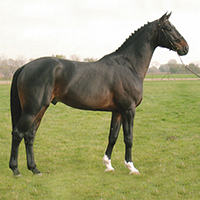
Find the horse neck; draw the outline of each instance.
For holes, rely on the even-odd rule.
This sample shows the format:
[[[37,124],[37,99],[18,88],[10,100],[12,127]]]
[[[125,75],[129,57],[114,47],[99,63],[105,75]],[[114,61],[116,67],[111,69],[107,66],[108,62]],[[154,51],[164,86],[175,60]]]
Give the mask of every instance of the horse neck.
[[[147,71],[154,51],[157,46],[158,36],[159,31],[158,30],[157,21],[153,21],[155,22],[149,23],[140,29],[129,38],[116,52],[118,55],[122,55],[129,63],[132,69],[133,73],[139,77],[139,78],[144,80]]]

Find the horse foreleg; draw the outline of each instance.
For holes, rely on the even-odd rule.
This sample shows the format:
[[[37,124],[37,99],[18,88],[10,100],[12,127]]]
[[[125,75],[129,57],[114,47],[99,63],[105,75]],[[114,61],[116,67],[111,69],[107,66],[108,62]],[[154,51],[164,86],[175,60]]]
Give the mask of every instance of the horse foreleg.
[[[114,169],[111,164],[111,157],[112,151],[118,137],[119,132],[121,125],[121,115],[118,113],[114,113],[113,111],[112,115],[111,124],[110,126],[109,141],[105,154],[103,158],[103,162],[106,167],[106,172],[109,171],[113,171]]]
[[[135,114],[135,109],[131,110],[128,110],[123,113],[122,116],[123,130],[124,134],[125,152],[125,166],[130,170],[130,174],[140,174],[138,170],[134,167],[132,160],[132,155],[131,155],[133,139],[133,122]]]

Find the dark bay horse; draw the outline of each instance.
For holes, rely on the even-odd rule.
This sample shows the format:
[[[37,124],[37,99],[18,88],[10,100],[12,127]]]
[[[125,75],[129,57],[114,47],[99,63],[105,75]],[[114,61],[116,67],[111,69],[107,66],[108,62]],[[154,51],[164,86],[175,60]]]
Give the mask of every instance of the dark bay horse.
[[[9,166],[15,175],[20,175],[18,168],[18,150],[20,142],[24,139],[26,148],[28,170],[29,169],[35,174],[42,174],[36,167],[34,158],[33,145],[37,129],[46,110],[52,102],[54,104],[61,102],[69,106],[80,109],[99,111],[108,111],[112,112],[112,117],[111,121],[108,145],[104,156],[103,161],[106,166],[106,171],[114,170],[111,164],[111,154],[119,133],[121,125],[123,126],[124,139],[125,145],[125,166],[130,169],[130,173],[139,174],[139,171],[134,167],[131,156],[133,136],[133,122],[135,114],[135,108],[139,105],[142,100],[143,94],[143,83],[151,58],[156,47],[161,46],[177,52],[180,55],[187,55],[189,47],[186,41],[168,20],[171,14],[166,13],[159,19],[145,25],[139,29],[126,40],[121,47],[114,52],[105,56],[96,62],[90,63],[78,62],[49,57],[41,58],[35,60],[23,66],[16,71],[12,80],[11,93],[12,134],[12,146]]]

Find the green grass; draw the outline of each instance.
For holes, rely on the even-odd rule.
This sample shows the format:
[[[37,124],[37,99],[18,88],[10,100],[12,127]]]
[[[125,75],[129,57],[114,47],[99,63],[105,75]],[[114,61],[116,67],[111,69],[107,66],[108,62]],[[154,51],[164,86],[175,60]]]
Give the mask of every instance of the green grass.
[[[112,162],[115,172],[108,173],[104,173],[105,167],[102,162],[103,155],[106,148],[111,114],[104,112],[95,112],[83,111],[70,108],[61,104],[55,106],[51,105],[45,115],[38,131],[34,145],[36,162],[39,169],[43,172],[43,176],[33,176],[31,172],[27,170],[24,143],[21,143],[19,154],[19,169],[23,176],[17,179],[13,178],[12,173],[8,166],[10,154],[11,138],[11,129],[9,105],[9,85],[0,85],[0,93],[1,97],[0,106],[0,145],[1,149],[0,154],[0,199],[10,199],[14,200],[31,199],[44,199],[48,200],[73,199],[101,199],[105,200],[128,199],[139,199],[143,200],[156,199],[176,200],[179,199],[200,199],[200,149],[199,145],[200,139],[200,81],[168,81],[144,82],[144,98],[142,103],[136,110],[136,115],[134,129],[134,135],[133,158],[135,166],[140,172],[141,176],[128,175],[129,171],[124,166],[124,150],[123,135],[121,131],[112,156]],[[173,136],[179,139],[170,138]]]
[[[176,79],[181,78],[197,78],[196,75],[192,74],[193,73],[185,74],[173,74],[163,73],[159,73],[151,74],[153,73],[148,73],[145,77],[145,79],[162,79],[163,77],[168,79],[169,78],[174,78],[174,79],[178,78]]]

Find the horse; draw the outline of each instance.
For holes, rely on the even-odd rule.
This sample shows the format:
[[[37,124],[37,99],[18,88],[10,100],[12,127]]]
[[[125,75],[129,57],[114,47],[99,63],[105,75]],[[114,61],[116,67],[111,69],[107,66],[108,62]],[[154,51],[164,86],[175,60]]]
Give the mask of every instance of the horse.
[[[14,176],[19,176],[21,175],[18,169],[18,153],[20,142],[24,139],[26,150],[27,162],[27,166],[34,174],[41,175],[42,173],[37,169],[34,157],[33,145],[36,133],[45,112],[51,103],[55,105],[60,102],[77,109],[112,112],[111,122],[107,148],[103,157],[103,162],[106,167],[106,171],[110,171],[114,170],[111,164],[111,157],[112,151],[118,137],[119,131],[122,125],[125,145],[125,166],[130,170],[130,174],[139,174],[139,170],[133,165],[132,157],[133,133],[133,125],[136,107],[141,103],[143,96],[143,82],[154,51],[158,46],[170,49],[182,56],[188,53],[189,47],[186,41],[183,37],[169,21],[171,14],[166,13],[160,18],[152,22],[149,22],[135,32],[115,51],[94,62],[83,62],[73,61],[51,57],[43,57],[32,61],[19,68],[15,73],[12,81],[10,94],[12,126],[12,136],[11,153],[9,166],[12,171]]]

